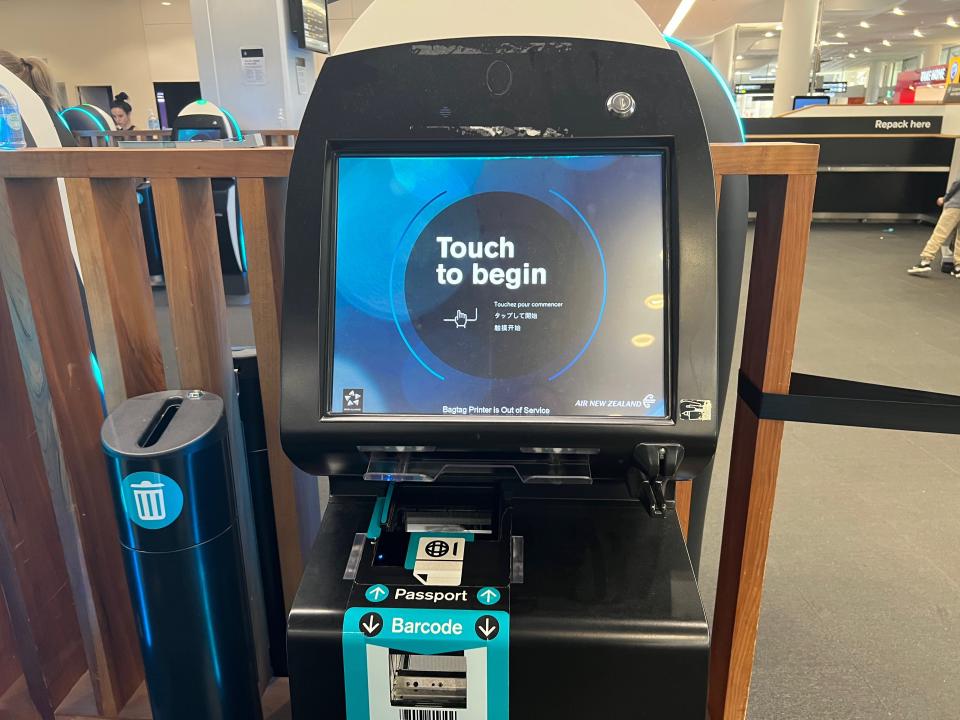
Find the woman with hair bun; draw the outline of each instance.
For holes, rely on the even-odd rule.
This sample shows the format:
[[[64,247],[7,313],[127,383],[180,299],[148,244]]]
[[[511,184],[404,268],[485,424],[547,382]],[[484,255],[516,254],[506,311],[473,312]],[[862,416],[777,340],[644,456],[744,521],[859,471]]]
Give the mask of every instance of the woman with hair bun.
[[[131,130],[135,129],[131,119],[132,107],[128,102],[129,97],[126,92],[121,92],[115,96],[111,104],[110,111],[118,130]]]

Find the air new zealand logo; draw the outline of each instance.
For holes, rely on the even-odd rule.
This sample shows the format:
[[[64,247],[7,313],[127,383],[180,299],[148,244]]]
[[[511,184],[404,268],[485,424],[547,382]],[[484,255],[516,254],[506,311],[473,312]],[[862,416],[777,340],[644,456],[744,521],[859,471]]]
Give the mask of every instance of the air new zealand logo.
[[[364,389],[348,388],[343,391],[343,413],[363,413]]]

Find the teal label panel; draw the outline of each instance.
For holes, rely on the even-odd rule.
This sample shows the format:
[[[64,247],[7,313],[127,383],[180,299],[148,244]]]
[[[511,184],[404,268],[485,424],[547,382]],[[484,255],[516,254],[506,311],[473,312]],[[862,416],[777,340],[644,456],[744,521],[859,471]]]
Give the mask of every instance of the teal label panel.
[[[429,608],[396,608],[371,606],[349,608],[345,614],[342,639],[348,720],[509,720],[509,613],[496,610],[464,610]],[[448,685],[466,686],[465,696],[454,702],[431,701],[430,688],[424,687],[422,695],[408,684],[412,677],[403,677],[400,668],[406,667],[441,668],[446,672],[431,673],[428,668],[417,678],[447,678]],[[459,677],[451,677],[450,670],[459,670]]]

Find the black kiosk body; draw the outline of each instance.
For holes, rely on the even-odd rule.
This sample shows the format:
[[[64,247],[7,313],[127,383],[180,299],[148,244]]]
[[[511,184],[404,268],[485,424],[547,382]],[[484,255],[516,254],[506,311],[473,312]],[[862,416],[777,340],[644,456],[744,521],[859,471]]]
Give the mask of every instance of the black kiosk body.
[[[502,720],[512,718],[704,718],[709,638],[696,580],[673,506],[673,479],[697,477],[714,456],[718,427],[718,260],[714,181],[705,124],[685,65],[632,0],[604,0],[616,23],[640,29],[641,42],[576,26],[563,33],[545,8],[511,9],[515,33],[474,34],[482,21],[459,33],[411,35],[411,41],[379,47],[363,38],[412,10],[403,1],[377,0],[321,71],[296,146],[288,193],[282,347],[282,436],[286,453],[306,471],[331,477],[331,497],[288,622],[288,656],[294,717],[364,720]],[[464,15],[495,10],[463,3]]]

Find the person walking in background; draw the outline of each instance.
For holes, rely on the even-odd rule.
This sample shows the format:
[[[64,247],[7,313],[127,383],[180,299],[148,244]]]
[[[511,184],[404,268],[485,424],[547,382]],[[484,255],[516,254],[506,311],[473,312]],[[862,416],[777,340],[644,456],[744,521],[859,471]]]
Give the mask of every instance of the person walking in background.
[[[960,225],[960,177],[949,188],[944,197],[938,198],[937,203],[943,210],[936,226],[929,240],[921,253],[920,262],[907,270],[911,275],[926,274],[932,271],[933,260],[942,247],[949,244],[951,235],[955,233]],[[951,274],[954,278],[960,278],[960,263],[956,263]],[[958,244],[955,252],[960,252],[960,244]]]
[[[35,57],[22,57],[5,50],[0,50],[0,64],[16,76],[40,97],[46,107],[55,127],[62,147],[76,147],[76,139],[58,116],[62,108],[56,94],[54,80],[48,67],[42,59]]]
[[[110,111],[118,130],[131,130],[135,129],[131,118],[132,106],[126,101],[130,98],[125,92],[121,92],[115,96],[111,104]]]

